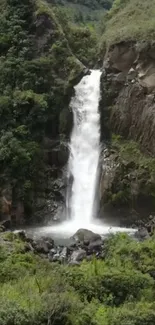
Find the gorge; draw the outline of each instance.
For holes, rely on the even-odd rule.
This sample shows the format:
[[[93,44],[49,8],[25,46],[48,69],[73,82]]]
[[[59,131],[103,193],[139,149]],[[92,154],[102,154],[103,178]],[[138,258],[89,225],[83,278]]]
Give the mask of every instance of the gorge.
[[[74,116],[73,121],[73,128],[69,145],[69,158],[67,164],[68,184],[67,188],[66,203],[63,210],[65,221],[55,226],[53,223],[41,228],[32,229],[33,235],[39,237],[45,235],[63,238],[68,238],[81,229],[91,230],[101,234],[106,234],[119,231],[126,232],[134,232],[134,229],[121,228],[117,227],[113,227],[104,221],[104,212],[103,215],[102,221],[99,220],[99,199],[100,165],[101,147],[100,138],[101,138],[99,105],[100,99],[100,80],[102,72],[99,70],[90,70],[75,87],[75,95],[71,98],[70,107]],[[31,228],[27,233],[31,234]],[[62,216],[60,214],[60,220],[62,220]]]
[[[1,9],[0,14],[0,325],[155,325],[155,113],[155,0],[0,0]]]

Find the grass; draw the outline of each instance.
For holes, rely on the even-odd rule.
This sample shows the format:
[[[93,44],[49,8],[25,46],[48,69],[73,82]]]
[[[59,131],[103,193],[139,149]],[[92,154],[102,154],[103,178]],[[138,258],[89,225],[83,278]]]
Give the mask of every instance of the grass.
[[[106,43],[107,47],[113,44],[124,41],[150,40],[154,39],[155,35],[155,0],[149,0],[145,1],[141,0],[129,0],[118,10],[118,8],[114,10],[114,7],[109,13],[109,19],[106,24],[105,32],[103,36],[102,43]]]
[[[79,267],[72,267],[55,263],[51,263],[47,260],[30,253],[19,252],[19,248],[16,247],[16,241],[20,244],[23,250],[23,242],[16,236],[7,235],[7,240],[1,244],[0,257],[0,325],[45,325],[49,324],[56,325],[129,325],[153,325],[155,320],[154,305],[154,288],[155,282],[153,278],[149,275],[149,271],[155,268],[155,244],[154,237],[139,243],[125,234],[112,235],[105,241],[104,250],[105,257],[103,261],[95,258],[90,262],[84,261]],[[4,277],[2,282],[2,269],[4,272]],[[1,240],[6,236],[1,235]]]

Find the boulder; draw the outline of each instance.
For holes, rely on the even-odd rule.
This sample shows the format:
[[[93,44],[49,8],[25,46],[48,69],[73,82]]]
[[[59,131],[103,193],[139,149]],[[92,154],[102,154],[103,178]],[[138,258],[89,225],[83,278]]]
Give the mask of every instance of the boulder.
[[[3,232],[5,232],[5,227],[2,225],[0,225],[0,233]]]
[[[11,226],[11,221],[12,220],[8,219],[3,221],[0,223],[0,226],[2,226],[6,229],[4,230],[10,230],[12,225]]]
[[[49,250],[53,248],[54,246],[54,240],[52,238],[48,237],[42,237],[41,240],[42,238],[42,242],[43,240],[46,244]]]
[[[33,246],[36,252],[39,253],[44,254],[48,254],[50,249],[49,248],[48,242],[47,244],[46,242],[42,240],[39,240],[33,244]]]
[[[80,249],[75,251],[74,251],[71,256],[70,261],[71,262],[79,262],[83,260],[85,257],[86,259],[86,251],[82,249]]]
[[[26,232],[23,230],[17,230],[13,232],[17,235],[18,235],[19,238],[23,241],[27,241],[27,239]]]
[[[53,262],[57,262],[60,261],[60,255],[61,254],[58,253],[54,254],[54,255],[52,259]]]
[[[135,234],[135,236],[138,240],[142,241],[149,238],[150,237],[148,232],[146,228],[144,227],[143,227],[139,229],[138,230]]]
[[[87,241],[87,245],[89,240],[89,243],[93,242],[99,239],[101,240],[101,236],[100,235],[93,232],[89,230],[85,229],[79,229],[73,236],[72,238],[76,241],[84,242]]]
[[[57,249],[56,248],[52,248],[51,250],[50,248],[49,255],[52,256],[57,253]]]
[[[91,252],[91,253],[100,251],[102,247],[102,241],[103,240],[99,239],[95,241],[90,243],[88,247],[88,251]]]
[[[56,248],[52,248],[52,250],[51,248],[48,254],[48,258],[50,262],[53,262],[53,258],[57,253],[57,249]]]
[[[60,254],[60,260],[62,261],[66,261],[68,256],[69,251],[67,247],[64,247],[61,253]]]

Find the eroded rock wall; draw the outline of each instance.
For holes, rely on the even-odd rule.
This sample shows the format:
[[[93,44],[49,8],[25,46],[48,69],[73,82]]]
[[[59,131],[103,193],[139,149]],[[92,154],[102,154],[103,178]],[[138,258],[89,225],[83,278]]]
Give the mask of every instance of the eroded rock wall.
[[[103,167],[101,180],[100,193],[102,216],[107,202],[115,208],[119,208],[126,207],[129,212],[134,211],[145,215],[154,211],[155,202],[154,198],[155,178],[154,170],[155,140],[155,46],[154,42],[150,43],[145,42],[137,43],[129,43],[122,42],[111,47],[106,53],[103,66],[103,72],[101,80],[101,86],[102,96],[100,104],[101,116],[102,141],[107,143],[110,150],[108,160],[111,161],[109,171],[106,175]],[[116,138],[120,145],[116,146]],[[105,157],[103,157],[103,166],[104,162]],[[132,155],[133,159],[129,159]]]

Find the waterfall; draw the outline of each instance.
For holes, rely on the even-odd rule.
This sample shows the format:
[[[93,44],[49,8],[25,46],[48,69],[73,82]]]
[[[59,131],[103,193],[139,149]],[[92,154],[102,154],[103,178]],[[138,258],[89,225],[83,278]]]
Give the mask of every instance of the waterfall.
[[[100,115],[98,109],[100,94],[100,82],[101,72],[98,70],[92,70],[90,75],[85,76],[75,88],[75,95],[70,104],[74,117],[74,124],[71,136],[70,146],[69,169],[69,173],[72,179],[72,187],[70,193],[69,203],[70,219],[80,227],[83,225],[88,226],[96,216],[95,205],[95,198],[96,184],[98,180],[98,167],[100,152]]]
[[[90,75],[85,76],[75,88],[75,95],[72,99],[70,104],[74,117],[74,123],[70,143],[70,154],[68,164],[69,181],[68,182],[68,191],[66,201],[67,211],[69,211],[68,220],[55,226],[54,225],[40,228],[40,230],[36,230],[37,234],[48,235],[57,238],[68,238],[76,232],[80,228],[85,228],[101,234],[106,234],[110,232],[114,233],[120,231],[133,233],[136,230],[116,227],[110,227],[102,222],[104,222],[95,220],[97,208],[96,197],[95,197],[98,186],[98,177],[100,149],[100,116],[98,108],[100,96],[100,82],[101,72],[97,70],[92,70]]]

